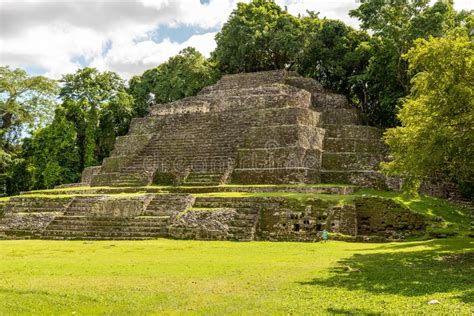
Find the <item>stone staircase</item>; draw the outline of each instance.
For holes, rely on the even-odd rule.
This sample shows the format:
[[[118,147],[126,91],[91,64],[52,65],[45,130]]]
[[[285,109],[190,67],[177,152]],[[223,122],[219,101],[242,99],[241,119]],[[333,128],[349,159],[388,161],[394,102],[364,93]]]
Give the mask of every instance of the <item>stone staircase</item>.
[[[3,217],[0,216],[0,234],[5,238],[19,238],[23,239],[38,238],[43,230],[52,222],[57,215],[62,214],[72,201],[70,197],[26,197],[18,196],[20,197],[13,197],[7,202],[3,204]]]
[[[324,140],[324,149],[322,162],[321,179],[323,183],[334,183],[355,184],[359,186],[385,188],[385,178],[378,171],[380,163],[384,160],[385,154],[385,147],[382,141],[382,132],[378,128],[363,125],[349,124],[345,125],[329,124],[324,125],[326,132],[326,136]]]
[[[246,198],[224,198],[202,197],[198,197],[194,203],[193,208],[212,209],[221,209],[234,210],[235,214],[231,220],[226,223],[228,226],[227,239],[231,240],[248,241],[254,240],[255,238],[260,209],[259,203],[258,199]]]
[[[222,173],[214,173],[194,171],[191,171],[184,181],[183,185],[188,186],[214,186],[222,184],[224,176],[224,174]]]
[[[159,237],[164,237],[162,233],[163,227],[163,222],[154,218],[135,218],[131,219],[104,217],[78,216],[59,216],[53,221],[41,235],[41,239],[82,239],[107,240],[111,239],[118,240],[122,239],[131,240],[136,240],[151,239]]]
[[[92,213],[92,209],[98,204],[97,197],[86,197],[78,196],[71,203],[63,215],[55,217],[42,233],[40,238],[47,239],[95,239],[99,240],[118,239],[127,239],[136,240],[151,239],[161,237],[166,237],[168,234],[168,226],[173,217],[187,208],[193,202],[193,198],[187,194],[156,194],[148,203],[140,216],[127,217],[117,216],[103,216]]]

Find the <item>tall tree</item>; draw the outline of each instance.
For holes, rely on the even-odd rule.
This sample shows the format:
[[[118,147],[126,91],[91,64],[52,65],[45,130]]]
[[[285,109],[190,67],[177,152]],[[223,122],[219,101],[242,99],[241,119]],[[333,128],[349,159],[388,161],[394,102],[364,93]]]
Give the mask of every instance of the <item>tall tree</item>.
[[[212,84],[218,79],[219,74],[212,62],[205,59],[204,56],[193,48],[188,47],[183,50],[177,55],[172,57],[166,62],[155,68],[145,71],[143,75],[133,77],[129,83],[129,93],[135,98],[134,113],[137,117],[147,115],[149,106],[154,103],[165,103],[180,99],[185,97],[194,95],[205,86]]]
[[[53,122],[46,127],[37,131],[33,136],[31,142],[31,155],[28,159],[29,169],[33,179],[32,184],[34,188],[41,188],[45,187],[50,188],[57,184],[74,182],[78,180],[80,172],[80,161],[79,152],[77,144],[77,134],[74,127],[74,124],[67,119],[64,108],[58,106]]]
[[[408,188],[414,190],[422,180],[432,177],[455,181],[471,195],[474,187],[474,149],[472,145],[474,141],[474,43],[467,30],[441,38],[418,39],[414,47],[405,56],[409,64],[409,71],[414,74],[411,92],[404,100],[398,116],[402,126],[387,130],[385,137],[390,149],[392,160],[383,166],[387,173],[402,176]]]
[[[304,51],[297,65],[298,72],[304,76],[311,77],[317,80],[326,88],[345,95],[359,103],[364,100],[364,87],[357,82],[354,78],[363,72],[368,63],[370,56],[369,52],[363,44],[369,40],[369,36],[366,32],[354,30],[354,29],[337,20],[323,19],[318,19],[317,14],[311,13],[306,17],[302,18],[305,37],[306,38]]]
[[[24,70],[18,69],[13,70],[6,66],[0,66],[0,73],[0,168],[5,168],[11,158],[11,154],[15,145],[22,136],[33,131],[33,129],[43,124],[50,119],[54,111],[56,104],[56,95],[58,91],[58,87],[56,82],[42,76],[29,76]]]
[[[73,74],[66,74],[61,80],[63,85],[60,92],[66,117],[74,124],[77,135],[77,141],[80,154],[80,162],[81,168],[97,164],[110,153],[116,136],[126,134],[131,116],[131,106],[133,99],[128,93],[124,82],[116,73],[108,71],[100,72],[96,69],[86,67]],[[111,120],[120,126],[113,127],[107,122]]]
[[[212,56],[218,63],[220,70],[226,73],[246,72],[279,69],[295,64],[303,48],[304,42],[304,36],[301,26],[301,20],[285,11],[272,0],[255,0],[249,3],[238,3],[237,8],[232,13],[220,32],[216,36],[217,47]]]
[[[413,45],[414,41],[418,38],[427,38],[431,36],[441,36],[460,23],[462,14],[458,14],[453,8],[452,1],[438,1],[430,6],[429,0],[393,0],[389,1],[375,0],[363,0],[358,8],[350,11],[350,15],[360,20],[362,29],[369,30],[373,33],[373,37],[368,43],[371,57],[368,65],[364,72],[358,76],[354,80],[362,83],[366,88],[364,109],[373,123],[382,126],[393,126],[397,124],[396,115],[399,99],[407,95],[410,89],[410,79],[407,62],[402,57]]]

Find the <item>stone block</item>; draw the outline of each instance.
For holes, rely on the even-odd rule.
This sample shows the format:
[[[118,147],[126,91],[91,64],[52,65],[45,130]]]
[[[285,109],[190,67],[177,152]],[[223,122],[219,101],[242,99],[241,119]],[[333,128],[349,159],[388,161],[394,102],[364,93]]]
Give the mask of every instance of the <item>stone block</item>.
[[[380,140],[382,136],[382,131],[375,127],[360,125],[340,125],[331,124],[327,125],[323,125],[326,130],[326,136],[333,138],[346,138],[367,139],[375,139]]]
[[[362,123],[362,118],[359,112],[356,108],[335,108],[325,107],[317,110],[322,113],[322,120],[324,124],[350,125],[356,125]]]
[[[319,171],[314,169],[302,168],[285,168],[287,169],[279,168],[241,169],[237,168],[232,172],[230,183],[241,184],[289,184],[312,183],[320,183],[319,175]]]
[[[137,152],[144,148],[149,142],[153,136],[153,134],[141,134],[135,135],[131,134],[131,135],[122,136],[118,136],[114,144],[114,148],[110,156],[127,156],[132,155]]]
[[[82,172],[81,181],[81,183],[86,184],[90,184],[93,177],[101,171],[101,166],[94,166],[90,167],[86,167]]]
[[[340,171],[357,170],[377,170],[381,161],[383,156],[379,155],[375,155],[371,153],[358,153],[336,152],[324,152],[322,159],[322,169],[326,171],[336,170]]]
[[[348,108],[350,107],[349,103],[347,99],[344,95],[336,94],[328,92],[313,92],[312,95],[312,105],[317,108],[321,107],[328,108]]]
[[[355,201],[355,205],[357,213],[358,235],[376,235],[398,239],[403,236],[404,237],[415,234],[420,234],[426,226],[427,219],[422,215],[415,213],[398,203],[390,199],[386,199],[371,197],[361,197]]]
[[[130,159],[130,156],[113,156],[106,158],[103,160],[101,172],[105,173],[118,172],[119,172],[121,168],[126,167]]]
[[[99,217],[114,217],[131,218],[143,215],[148,204],[153,198],[153,195],[145,195],[141,196],[130,196],[126,197],[116,196],[103,196],[97,199],[94,204],[91,205],[91,215]]]

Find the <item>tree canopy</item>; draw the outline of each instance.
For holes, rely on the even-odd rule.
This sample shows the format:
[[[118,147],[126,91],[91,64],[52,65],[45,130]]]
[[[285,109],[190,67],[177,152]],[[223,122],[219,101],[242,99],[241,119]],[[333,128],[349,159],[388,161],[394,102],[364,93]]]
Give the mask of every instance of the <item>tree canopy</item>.
[[[296,63],[297,59],[303,48],[304,38],[301,20],[290,14],[272,1],[266,0],[255,0],[249,3],[238,3],[237,8],[232,13],[220,32],[216,36],[217,47],[212,56],[218,63],[220,70],[225,73],[231,73],[281,69]]]
[[[398,116],[401,126],[387,130],[385,136],[386,141],[389,146],[392,160],[384,166],[387,173],[402,176],[408,188],[416,189],[420,182],[427,178],[455,181],[472,194],[474,174],[474,112],[474,44],[466,32],[458,32],[442,38],[417,39],[413,48],[403,57],[409,62],[409,71],[415,74],[412,80],[412,88],[409,96],[404,99]]]
[[[362,108],[373,124],[385,127],[391,127],[397,124],[396,116],[400,99],[408,94],[410,90],[410,77],[407,63],[403,56],[413,45],[415,40],[419,38],[437,37],[442,36],[448,31],[462,22],[464,13],[457,13],[453,8],[452,1],[437,1],[432,6],[428,0],[394,0],[390,1],[370,0],[364,0],[358,8],[350,11],[350,15],[359,19],[362,29],[371,31],[373,35],[366,44],[370,54],[370,59],[366,68],[358,75],[357,80],[365,84],[365,101]]]
[[[166,62],[155,68],[150,69],[146,71],[140,76],[136,76],[131,79],[129,83],[129,92],[135,99],[134,114],[140,116],[145,116],[148,112],[148,107],[153,104],[157,104],[169,102],[193,95],[204,87],[214,83],[218,78],[219,74],[212,62],[207,60],[203,55],[193,48],[189,47],[181,51],[177,55],[172,57]]]
[[[23,134],[30,132],[36,127],[41,126],[49,120],[54,112],[56,101],[56,94],[58,90],[58,86],[56,82],[42,76],[29,76],[23,69],[11,69],[7,66],[1,66],[0,71],[0,170],[5,167],[7,163],[11,158],[12,147],[17,143]]]

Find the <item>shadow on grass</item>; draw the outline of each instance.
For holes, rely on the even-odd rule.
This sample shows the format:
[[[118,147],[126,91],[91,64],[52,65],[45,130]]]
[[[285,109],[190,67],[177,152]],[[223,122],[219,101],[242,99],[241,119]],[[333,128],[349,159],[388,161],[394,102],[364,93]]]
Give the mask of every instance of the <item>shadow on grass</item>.
[[[388,251],[366,254],[356,254],[352,257],[339,261],[337,267],[331,270],[333,276],[323,279],[314,279],[299,283],[303,285],[318,285],[332,288],[336,287],[371,292],[379,294],[395,294],[407,296],[420,296],[429,294],[449,292],[461,292],[456,298],[467,304],[474,302],[474,252],[469,240],[431,240],[431,241],[412,243],[412,247],[422,246],[426,247],[410,250],[409,244],[384,245],[374,250],[379,251],[383,249]]]

